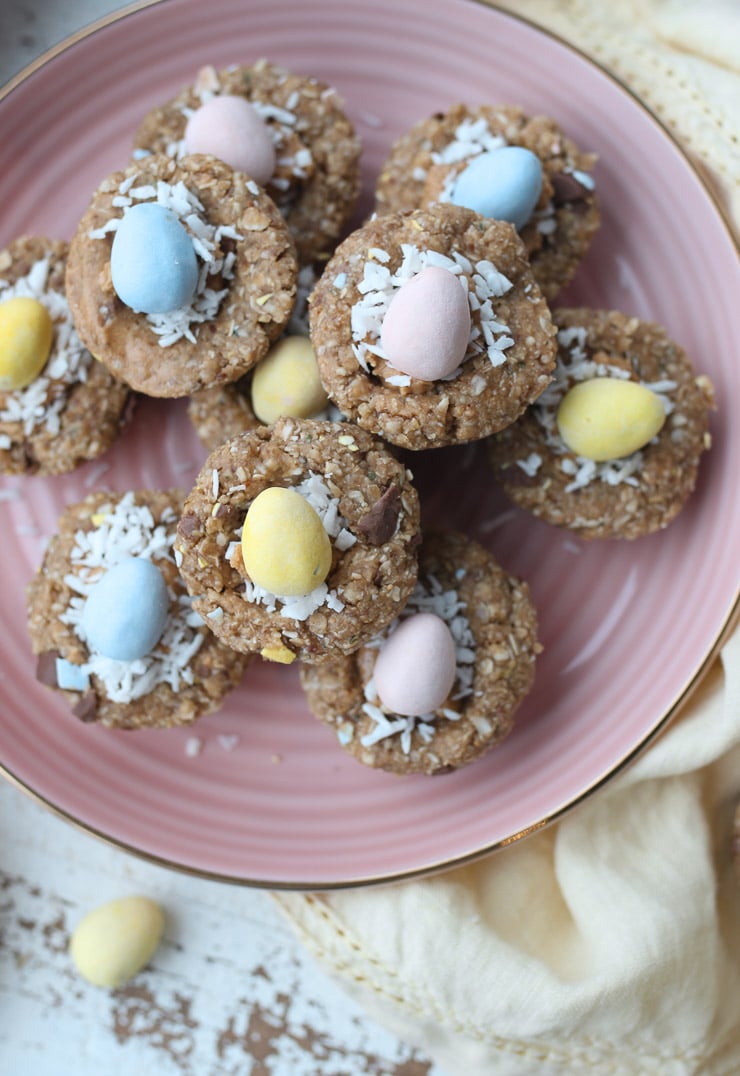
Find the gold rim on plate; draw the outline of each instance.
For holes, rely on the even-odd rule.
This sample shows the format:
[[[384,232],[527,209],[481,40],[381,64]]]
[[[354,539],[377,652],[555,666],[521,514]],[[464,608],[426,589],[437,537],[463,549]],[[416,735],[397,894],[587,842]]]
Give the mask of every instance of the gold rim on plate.
[[[656,724],[635,747],[599,779],[544,818],[510,835],[475,851],[409,870],[354,878],[347,881],[331,882],[314,881],[288,882],[238,877],[195,867],[148,852],[105,833],[71,814],[28,785],[0,761],[0,775],[39,804],[80,831],[149,863],[207,880],[266,890],[303,892],[334,891],[382,885],[421,878],[446,870],[468,865],[540,831],[558,821],[574,808],[583,803],[626,769],[659,737],[687,703],[707,674],[722,647],[740,621],[740,587],[713,642],[689,681]],[[485,0],[468,0],[527,26],[563,46],[597,70],[633,100],[671,141],[713,205],[736,252],[740,257],[740,247],[730,215],[676,136],[650,107],[617,75],[587,53],[557,33],[523,16]],[[70,35],[44,52],[12,77],[0,90],[0,102],[48,62],[98,31],[145,9],[163,4],[168,0],[137,0],[132,4],[105,15]]]

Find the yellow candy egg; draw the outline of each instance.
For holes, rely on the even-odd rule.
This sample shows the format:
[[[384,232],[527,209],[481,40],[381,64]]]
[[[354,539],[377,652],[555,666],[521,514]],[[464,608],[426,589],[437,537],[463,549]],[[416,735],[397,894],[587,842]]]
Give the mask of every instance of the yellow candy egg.
[[[34,298],[18,296],[0,303],[0,391],[13,391],[26,387],[41,373],[48,359],[53,339],[53,323],[45,306]]]
[[[659,432],[665,422],[665,410],[659,397],[649,389],[636,382],[607,377],[599,377],[578,383],[562,398],[557,415],[557,422],[561,438],[573,452],[586,458],[598,462],[626,457],[643,447]]]
[[[312,346],[308,338],[299,336],[288,336],[278,341],[254,370],[252,381],[252,407],[257,418],[266,425],[271,425],[281,416],[300,418],[312,418],[327,407],[328,399],[320,379]]]
[[[241,543],[243,560],[247,574],[255,584],[278,596],[295,597],[307,595],[323,582],[331,569],[332,549],[330,541],[319,516],[312,506],[296,491],[280,487],[270,487],[261,492],[251,504],[244,523]]]
[[[70,954],[80,974],[93,985],[110,988],[120,985],[138,973],[149,962],[160,942],[164,925],[164,917],[161,907],[149,898],[137,895],[111,901],[97,908],[84,917],[73,933],[70,943]]]

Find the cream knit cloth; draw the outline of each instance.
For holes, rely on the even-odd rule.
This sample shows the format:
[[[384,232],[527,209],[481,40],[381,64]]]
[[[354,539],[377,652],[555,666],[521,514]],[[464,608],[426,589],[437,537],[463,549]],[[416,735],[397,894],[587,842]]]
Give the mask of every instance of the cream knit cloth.
[[[631,769],[555,826],[479,863],[425,881],[323,896],[275,895],[307,944],[374,1017],[437,1060],[453,1076],[568,1076],[573,1073],[735,1076],[740,1073],[740,894],[733,877],[730,854],[732,813],[740,791],[740,633],[738,629],[680,719]],[[507,7],[556,31],[607,66],[644,99],[681,140],[740,227],[740,0],[512,0]]]

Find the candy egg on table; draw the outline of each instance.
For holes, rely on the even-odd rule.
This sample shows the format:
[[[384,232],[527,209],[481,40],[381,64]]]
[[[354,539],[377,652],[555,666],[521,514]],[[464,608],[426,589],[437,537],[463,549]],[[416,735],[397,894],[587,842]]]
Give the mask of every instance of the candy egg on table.
[[[384,643],[375,664],[373,674],[376,691],[383,704],[391,711],[402,715],[417,716],[433,712],[442,706],[452,690],[456,674],[456,649],[454,640],[447,624],[437,614],[420,612],[407,618],[392,632]]]
[[[269,131],[258,112],[244,97],[228,94],[221,94],[213,97],[203,103],[188,119],[184,137],[187,152],[210,154],[219,158],[235,169],[246,173],[264,187],[275,171],[276,156],[274,145]]]
[[[666,417],[664,406],[657,394],[637,382],[607,377],[598,377],[575,384],[563,398],[557,412],[558,429],[564,441],[573,452],[595,461],[625,458],[645,446],[663,427]]]
[[[282,415],[300,418],[313,418],[328,406],[328,398],[320,378],[312,345],[308,338],[301,336],[285,336],[273,346],[267,356],[255,367],[251,384],[251,398],[252,408],[257,418],[268,426]]]
[[[198,264],[192,241],[174,212],[158,203],[143,202],[131,206],[122,218],[114,236],[110,257],[111,278],[115,292],[123,302],[137,312],[152,314],[169,312],[188,305],[194,296],[198,280]]]
[[[428,266],[402,285],[390,303],[381,328],[380,343],[387,360],[395,369],[423,380],[433,381],[452,373],[461,363],[465,355],[469,339],[471,322],[467,291],[455,275],[443,268]]]
[[[283,596],[302,596],[311,592],[324,581],[330,570],[332,561],[332,546],[318,513],[299,492],[281,487],[269,487],[261,492],[251,504],[244,523],[241,542],[245,569],[254,583],[272,593]]]
[[[81,976],[96,987],[113,988],[121,985],[139,973],[149,962],[160,944],[164,926],[164,916],[161,907],[151,899],[141,896],[132,896],[109,901],[87,914],[73,932],[70,943],[70,955]]]
[[[472,209],[485,217],[508,221],[520,231],[529,220],[537,204],[542,188],[542,165],[536,154],[526,148],[518,146],[506,146],[501,148],[477,154],[458,176],[453,187],[450,200],[454,204]]]
[[[156,646],[166,626],[169,603],[167,587],[161,572],[151,561],[140,557],[128,557],[106,571],[94,586],[86,600],[82,621],[82,625],[90,645],[106,657],[122,661],[132,661],[145,656]]]
[[[40,374],[47,362],[53,341],[53,324],[49,312],[42,303],[31,297],[15,296],[0,303],[0,391],[13,391],[26,387]]]

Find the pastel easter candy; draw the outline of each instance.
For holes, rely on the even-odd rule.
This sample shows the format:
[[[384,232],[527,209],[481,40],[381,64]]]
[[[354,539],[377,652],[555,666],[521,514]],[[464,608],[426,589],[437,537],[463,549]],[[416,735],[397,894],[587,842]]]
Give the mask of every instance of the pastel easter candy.
[[[558,409],[557,422],[560,434],[567,446],[577,454],[598,462],[625,457],[645,446],[661,429],[665,421],[666,413],[659,396],[648,388],[636,382],[610,377],[598,377],[577,383],[564,396]]]
[[[57,686],[63,690],[80,691],[86,691],[90,685],[89,675],[84,666],[76,665],[61,657],[57,657],[55,663],[55,669]]]
[[[269,181],[275,169],[276,158],[274,145],[268,129],[259,114],[245,98],[234,95],[216,95],[206,102],[192,114],[187,123],[184,138],[187,152],[210,154],[217,157],[234,169],[246,173],[259,184],[263,186]]]
[[[189,305],[195,293],[199,274],[197,260],[192,241],[181,222],[172,210],[153,202],[142,202],[132,206],[125,212],[114,235],[110,258],[111,279],[115,292],[124,303],[136,312],[151,314],[170,312]]]
[[[439,379],[451,373],[460,365],[466,353],[470,332],[470,313],[467,294],[458,277],[444,268],[429,265],[402,285],[391,300],[381,327],[380,343],[389,363],[396,369],[413,377],[428,381]]]
[[[0,391],[13,391],[26,387],[41,373],[49,357],[53,339],[53,324],[49,313],[45,306],[34,298],[18,296],[0,302]]]
[[[259,420],[267,425],[272,425],[280,415],[299,418],[313,418],[327,407],[328,398],[320,379],[313,348],[309,339],[301,336],[286,336],[273,345],[267,355],[254,369],[251,386],[251,398],[253,411]]]
[[[283,487],[268,487],[259,494],[249,507],[242,531],[241,547],[246,572],[254,583],[275,595],[289,597],[304,596],[320,585],[329,573],[332,561],[331,543],[321,520],[316,511],[300,493]]]
[[[456,672],[456,647],[447,623],[435,614],[423,612],[408,617],[391,633],[381,649],[375,664],[373,675],[377,693],[382,703],[392,712],[406,716],[418,716],[433,712],[444,704],[454,684]]]
[[[132,661],[147,655],[158,642],[167,623],[169,600],[167,588],[161,572],[151,561],[138,557],[130,557],[122,560],[108,570],[95,584],[86,600],[81,620],[82,628],[91,647],[106,657],[122,661]]]
[[[474,157],[457,178],[450,197],[453,204],[471,209],[485,217],[510,222],[520,231],[529,220],[537,204],[542,188],[542,165],[536,154],[521,146],[507,146],[499,149],[482,153]]]
[[[74,930],[70,942],[70,954],[80,974],[93,985],[108,988],[120,986],[144,968],[160,944],[164,926],[164,917],[161,907],[151,899],[140,896],[132,896],[108,902],[87,914]]]

